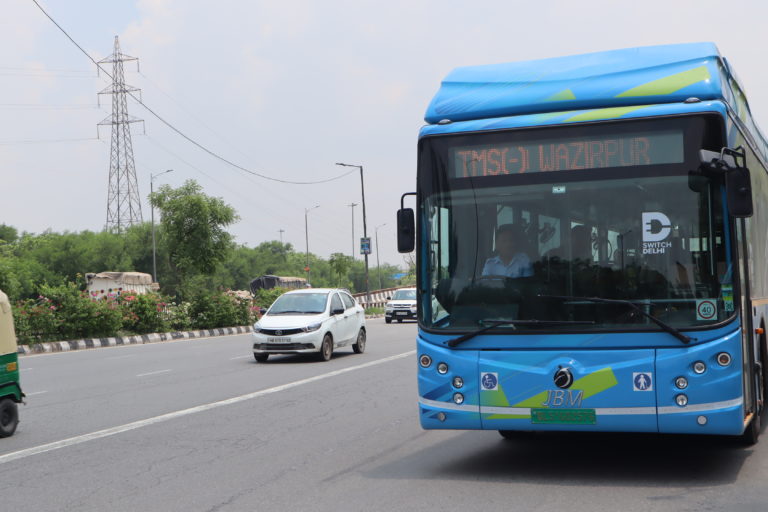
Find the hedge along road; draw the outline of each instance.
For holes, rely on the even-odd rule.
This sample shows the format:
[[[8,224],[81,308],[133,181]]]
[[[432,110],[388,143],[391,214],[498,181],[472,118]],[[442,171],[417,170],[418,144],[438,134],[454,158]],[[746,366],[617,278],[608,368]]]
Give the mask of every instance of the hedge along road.
[[[248,336],[49,355],[24,358],[27,391],[33,393],[16,437],[0,441],[5,463],[0,464],[0,492],[7,510],[321,510],[516,510],[590,510],[603,511],[628,510],[763,510],[768,494],[765,489],[767,442],[748,451],[724,439],[633,436],[540,436],[516,442],[503,441],[495,432],[421,431],[417,418],[413,324],[385,324],[379,320],[369,322],[368,349],[362,356],[341,350],[330,363],[317,363],[308,358],[281,356],[263,365],[252,362]],[[21,451],[68,437],[83,441],[36,454]],[[65,396],[93,389],[100,382],[103,392],[66,402],[64,409],[55,409]],[[80,436],[115,427],[108,437]]]

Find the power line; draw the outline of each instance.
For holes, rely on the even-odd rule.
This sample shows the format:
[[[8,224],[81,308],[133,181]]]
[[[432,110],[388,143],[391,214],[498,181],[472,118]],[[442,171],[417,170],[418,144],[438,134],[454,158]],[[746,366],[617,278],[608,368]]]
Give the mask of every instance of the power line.
[[[14,140],[6,141],[0,140],[0,145],[11,145],[34,144],[59,143],[66,142],[72,142],[93,141],[100,140],[94,136],[90,138],[79,138],[57,139],[36,139]]]
[[[140,99],[130,92],[127,92],[135,101],[143,107],[154,117],[173,131],[186,140],[208,154],[232,167],[236,168],[242,171],[264,179],[286,184],[303,185],[309,185],[325,183],[336,180],[351,174],[354,170],[349,171],[340,175],[334,177],[321,180],[309,181],[301,181],[283,180],[265,175],[239,165],[211,150],[187,135],[168,121],[162,117]],[[94,64],[109,77],[113,78],[107,71],[103,69],[97,61],[79,44],[50,16],[36,0],[31,0],[45,16]]]

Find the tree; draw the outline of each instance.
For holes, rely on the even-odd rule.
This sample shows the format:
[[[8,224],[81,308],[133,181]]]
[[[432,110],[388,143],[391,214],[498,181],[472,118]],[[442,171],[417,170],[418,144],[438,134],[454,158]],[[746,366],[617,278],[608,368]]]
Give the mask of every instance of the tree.
[[[182,287],[188,278],[196,274],[210,275],[214,273],[218,265],[224,261],[234,247],[233,238],[224,228],[239,219],[234,209],[219,198],[214,198],[204,194],[200,185],[193,180],[188,180],[180,187],[175,189],[165,184],[157,191],[150,195],[150,202],[161,212],[163,243],[168,255],[171,265],[179,275]]]
[[[342,253],[334,253],[330,256],[329,263],[333,271],[338,277],[337,286],[342,287],[342,280],[347,274],[352,265],[352,258]]]

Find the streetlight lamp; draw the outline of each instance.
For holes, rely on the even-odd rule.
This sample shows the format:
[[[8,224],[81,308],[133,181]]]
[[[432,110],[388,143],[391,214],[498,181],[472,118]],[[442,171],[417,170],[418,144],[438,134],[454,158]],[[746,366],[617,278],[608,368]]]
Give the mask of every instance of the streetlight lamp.
[[[380,267],[379,258],[379,250],[378,233],[378,229],[386,225],[385,223],[375,227],[376,252],[377,262],[377,270],[379,282],[379,290],[383,289]]]
[[[364,189],[363,166],[343,163],[336,163],[336,165],[348,167],[354,167],[360,170],[363,216],[364,238],[367,238],[367,232],[366,213]],[[367,251],[364,255],[365,259],[365,279],[366,301],[366,306],[370,303],[369,276],[368,254]]]
[[[317,208],[321,205],[316,205],[311,208],[305,208],[305,231],[306,253],[306,265],[305,270],[307,274],[307,284],[310,285],[310,271],[309,260],[308,237],[308,212]]]
[[[153,263],[153,282],[157,283],[156,258],[156,242],[155,233],[154,212],[154,208],[152,202],[150,202],[151,210],[152,236]],[[153,184],[154,178],[167,173],[174,171],[170,169],[165,171],[164,171],[150,176],[150,182],[151,196],[153,193]]]

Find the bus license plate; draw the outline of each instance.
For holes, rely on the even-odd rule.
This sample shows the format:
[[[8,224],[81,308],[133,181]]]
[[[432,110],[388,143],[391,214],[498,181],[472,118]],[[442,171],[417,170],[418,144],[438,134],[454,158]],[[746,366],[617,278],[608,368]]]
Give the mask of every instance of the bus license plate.
[[[575,424],[594,425],[596,422],[596,414],[594,409],[559,409],[533,408],[531,411],[531,422],[535,424]]]
[[[269,337],[268,336],[267,341],[271,343],[289,343],[292,339],[288,337]]]

